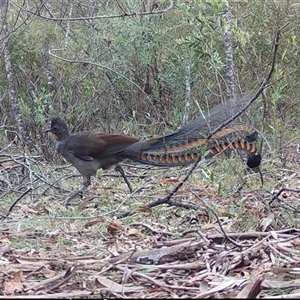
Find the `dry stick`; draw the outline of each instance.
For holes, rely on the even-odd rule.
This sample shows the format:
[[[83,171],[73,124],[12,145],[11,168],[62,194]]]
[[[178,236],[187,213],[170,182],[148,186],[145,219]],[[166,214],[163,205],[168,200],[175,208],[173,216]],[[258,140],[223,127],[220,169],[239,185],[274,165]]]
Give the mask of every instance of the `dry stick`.
[[[223,228],[220,221],[218,216],[214,211],[214,210],[209,207],[198,195],[193,192],[191,193],[202,202],[213,214],[216,218],[218,224],[223,234],[226,239],[237,247],[241,247],[239,248],[246,247],[250,247],[254,245],[252,244],[242,244],[238,243],[234,240],[229,237]]]
[[[299,260],[296,260],[284,254],[269,243],[268,242],[268,247],[275,252],[277,258],[278,256],[290,263],[299,263]]]
[[[144,223],[140,223],[138,222],[136,223],[131,223],[131,226],[142,226],[146,228],[152,232],[152,233],[156,234],[167,235],[172,236],[175,234],[171,232],[158,230],[154,228],[148,224]]]
[[[0,220],[3,220],[7,218],[15,205],[27,194],[31,191],[32,191],[32,187],[29,187],[20,197],[15,200],[15,201],[11,206],[8,211],[6,215],[0,218]]]
[[[199,260],[198,261],[183,263],[170,263],[157,265],[141,264],[127,264],[126,266],[129,268],[133,268],[136,270],[152,269],[150,270],[152,271],[156,269],[160,269],[164,270],[168,269],[179,270],[197,270],[205,268],[205,263]]]
[[[284,115],[285,113],[286,115],[287,111],[292,109],[296,106],[297,108],[297,106],[300,102],[300,100],[295,103],[291,105],[282,111],[278,117],[278,119],[281,119]],[[279,148],[280,149],[283,147]]]
[[[287,228],[287,229],[276,231],[275,232],[277,236],[277,241],[270,241],[271,243],[275,243],[286,242],[298,238],[300,235],[300,229],[294,228]],[[250,239],[255,240],[261,238],[265,238],[270,236],[270,232],[263,232],[257,231],[255,232],[230,233],[227,234],[230,238],[242,240],[248,240]],[[206,235],[201,233],[201,237],[208,243],[213,243],[222,244],[224,240],[224,234],[214,234]],[[182,238],[180,239],[167,241],[157,244],[159,247],[166,246],[170,246],[181,243],[189,241],[193,241],[196,239],[193,237],[189,238]],[[188,231],[182,232],[182,236],[188,233],[193,232],[192,230]],[[194,232],[199,232],[199,230],[194,230]]]
[[[191,208],[196,210],[198,207],[198,206],[181,203],[176,203],[172,201],[170,201],[171,197],[176,193],[187,180],[193,172],[197,166],[199,161],[200,161],[201,157],[199,155],[199,157],[184,179],[173,189],[167,197],[160,199],[157,200],[148,204],[147,207],[153,207],[157,206],[161,204],[168,204],[171,206],[177,206],[189,209]],[[132,214],[131,210],[118,216],[117,218],[122,218],[127,217],[127,216]]]
[[[173,285],[169,285],[165,283],[159,281],[145,274],[135,271],[131,271],[131,275],[133,276],[137,276],[147,280],[161,288],[168,288],[176,290],[180,290],[195,291],[199,291],[199,288],[197,287],[190,287]],[[124,272],[127,271],[127,268],[117,265],[114,267],[119,270]]]
[[[53,294],[34,295],[15,295],[1,296],[1,299],[23,299],[27,300],[36,299],[88,299],[88,296],[92,294],[92,291],[75,291],[77,290],[71,292],[51,293]]]
[[[265,78],[263,79],[259,89],[253,97],[241,110],[219,126],[211,132],[207,137],[207,141],[216,133],[236,119],[249,108],[252,104],[262,93],[266,87],[274,71],[276,59],[279,43],[281,31],[281,28],[277,28],[275,35],[273,53],[271,65],[271,69]],[[196,168],[199,163],[201,159],[201,154],[195,162],[193,166],[185,178],[173,189],[168,196],[162,199],[159,199],[147,205],[149,207],[153,207],[157,206],[161,204],[168,204],[171,206],[176,206],[185,208],[190,209],[190,208],[197,209],[197,206],[181,203],[174,202],[170,200],[173,196],[182,186],[185,183]],[[126,212],[117,217],[119,218],[123,218],[131,214],[131,212]]]
[[[268,193],[274,196],[272,198],[269,202],[268,205],[270,206],[273,202],[276,199],[280,201],[281,203],[285,204],[288,208],[297,213],[300,213],[300,210],[293,206],[281,199],[279,197],[280,194],[285,191],[289,191],[299,193],[300,191],[299,189],[282,188],[282,189],[275,194],[275,196],[272,192],[268,191],[265,191]]]
[[[287,147],[288,146],[293,142],[299,140],[300,138],[299,136],[296,137],[290,140],[286,143],[282,145],[282,146],[278,148],[278,151],[280,151]]]
[[[277,199],[281,201],[281,199],[279,199],[280,194],[285,191],[289,191],[293,192],[298,193],[300,192],[300,189],[294,189],[283,187],[285,188],[280,189],[275,195],[271,192],[267,191],[269,193],[274,196],[272,198],[271,200],[270,200],[268,204],[270,205],[275,199]]]
[[[57,181],[61,180],[60,179],[55,182],[52,184],[46,179],[41,175],[31,170],[31,168],[29,168],[27,164],[19,160],[24,159],[24,157],[25,156],[17,156],[5,154],[0,154],[0,158],[1,157],[9,158],[7,160],[3,161],[1,161],[2,163],[11,161],[15,162],[17,166],[23,166],[21,167],[28,169],[31,174],[39,180],[48,185],[55,187],[54,185]],[[39,158],[39,156],[35,156],[29,157],[26,156],[25,158],[28,159]],[[46,191],[48,189],[47,187]],[[58,188],[57,186],[56,188]],[[45,191],[44,192],[45,194]]]
[[[239,247],[252,247],[255,245],[251,244],[240,244],[235,242],[224,230],[219,220],[218,216],[211,208],[207,206],[205,202],[200,199],[200,197],[192,192],[200,201],[202,201],[205,206],[213,213],[217,220],[219,227],[220,225],[221,230],[224,235],[225,238],[236,246]],[[299,234],[295,235],[297,236],[288,237],[285,241],[291,240],[296,238],[299,237]],[[268,238],[269,238],[270,234],[271,233],[267,232],[264,234],[266,235],[265,239]],[[263,236],[263,232],[259,232],[259,235]],[[240,233],[239,235],[235,237],[238,238],[240,238]],[[208,239],[211,239],[209,238],[211,237],[207,236]],[[277,242],[283,242],[278,240]],[[258,233],[253,233],[256,234]],[[248,233],[247,234],[248,236]]]
[[[263,80],[260,87],[257,92],[254,96],[241,110],[219,126],[210,133],[207,138],[207,141],[216,133],[229,124],[237,118],[248,109],[255,100],[262,94],[268,83],[273,73],[274,72],[276,59],[279,43],[281,31],[281,28],[277,28],[275,35],[274,47],[272,59],[271,68],[268,74]],[[184,182],[190,176],[190,172],[187,177],[184,181],[179,184],[179,188],[175,187],[175,189],[170,193],[168,197],[165,198],[167,203],[170,199],[178,189],[182,186]],[[192,172],[195,168],[195,164],[197,166],[201,158],[201,156],[199,156],[192,169]]]
[[[128,17],[144,16],[149,15],[160,15],[169,11],[174,8],[174,2],[176,1],[170,0],[169,0],[168,7],[164,8],[160,10],[152,10],[143,12],[133,11],[127,12],[122,9],[124,13],[120,14],[111,15],[93,16],[78,17],[62,18],[57,18],[45,16],[30,10],[26,9],[25,10],[26,13],[33,15],[46,20],[55,21],[78,21],[82,20],[84,21],[88,20],[105,19],[121,18]]]
[[[276,241],[277,245],[276,246],[281,252],[282,253],[289,253],[289,255],[293,254],[297,255],[300,261],[300,250],[299,250],[295,247],[291,247],[291,243],[287,243],[287,245],[286,246],[282,245],[286,242],[285,240],[284,243],[281,240],[280,242]],[[297,237],[296,235],[293,239],[299,238],[299,234]],[[296,246],[297,241],[292,245]],[[271,240],[270,243],[270,244],[274,244]],[[297,269],[300,271],[300,268]],[[290,237],[290,241],[292,240]]]
[[[231,237],[232,238],[237,238],[241,240],[250,239],[265,238],[265,237],[270,235],[270,232],[248,232],[244,233],[228,233],[227,235]],[[299,230],[300,229],[295,229],[291,229],[276,231],[276,232],[278,239],[278,242],[285,242],[296,238],[300,235]],[[206,238],[211,241],[215,243],[222,243],[224,238],[224,236],[220,234],[214,234],[212,235],[207,235]],[[286,233],[288,232],[295,232],[296,235],[293,235],[293,233]],[[280,238],[283,240],[279,240]]]
[[[288,203],[282,200],[283,199],[277,199],[281,201],[279,202],[281,202],[287,206],[286,209],[288,208],[293,211],[297,213],[300,213],[300,210],[294,207]]]
[[[293,294],[288,294],[282,295],[282,294],[278,296],[270,295],[264,296],[266,297],[262,297],[259,299],[299,299],[300,297],[300,293],[295,293]]]
[[[60,274],[50,278],[44,280],[32,286],[30,286],[26,287],[25,292],[27,293],[31,291],[36,292],[40,290],[45,290],[46,287],[51,284],[55,282],[64,278],[65,277],[65,273],[60,273]],[[42,267],[39,268],[43,268],[43,265]]]
[[[64,279],[56,284],[46,289],[45,292],[47,293],[58,288],[59,287],[63,285],[70,280],[70,278],[74,275],[76,270],[77,270],[77,266],[73,266],[71,267],[66,271],[64,275]]]
[[[48,190],[52,188],[57,189],[64,190],[62,191],[67,191],[67,190],[60,187],[61,186],[56,186],[56,183],[60,182],[63,179],[67,179],[65,180],[75,177],[81,177],[81,175],[79,174],[74,173],[70,174],[65,174],[61,176],[52,183],[45,183],[49,186],[46,188],[45,189],[42,194],[44,196]]]

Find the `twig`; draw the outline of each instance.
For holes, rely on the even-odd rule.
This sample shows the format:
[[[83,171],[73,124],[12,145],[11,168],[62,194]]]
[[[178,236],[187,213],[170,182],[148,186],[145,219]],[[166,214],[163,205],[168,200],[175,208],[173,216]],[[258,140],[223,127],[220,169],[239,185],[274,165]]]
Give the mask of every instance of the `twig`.
[[[74,274],[77,269],[77,266],[71,266],[73,267],[69,267],[67,271],[66,271],[64,275],[64,279],[56,284],[50,287],[45,291],[48,292],[49,292],[56,289],[64,284],[69,281],[69,280]]]
[[[15,200],[15,201],[11,206],[8,211],[6,215],[0,218],[0,220],[3,220],[7,218],[15,205],[27,194],[31,191],[32,191],[32,187],[29,187],[20,197]]]
[[[270,205],[275,199],[277,199],[281,201],[283,200],[279,199],[280,194],[284,192],[284,191],[288,191],[298,193],[300,193],[300,189],[294,189],[283,187],[285,188],[280,189],[275,195],[272,192],[268,191],[266,192],[268,193],[272,195],[273,195],[272,199],[270,200],[268,204]],[[294,210],[297,210],[299,212],[297,209]]]
[[[223,234],[226,239],[237,247],[241,248],[244,247],[249,247],[254,246],[251,244],[242,244],[238,243],[229,237],[223,228],[223,226],[222,226],[218,216],[214,211],[214,210],[209,207],[198,195],[193,192],[191,193],[202,202],[213,214],[216,218],[218,224]]]
[[[70,18],[71,17],[66,18],[62,18],[48,17],[32,11],[27,9],[25,11],[30,14],[37,16],[40,18],[47,20],[54,21],[84,21],[88,20],[105,19],[119,18],[130,17],[140,16],[153,15],[159,15],[167,12],[172,9],[173,9],[174,5],[174,1],[173,0],[169,0],[169,6],[161,10],[153,11],[154,10],[144,12],[136,11],[124,12],[120,14],[111,15],[93,16],[76,17]]]
[[[199,288],[197,287],[190,287],[174,285],[170,285],[166,284],[154,279],[147,275],[136,271],[132,271],[131,274],[131,276],[138,276],[145,279],[158,286],[162,288],[168,288],[176,290],[184,290],[195,291],[199,291]],[[115,268],[119,270],[124,272],[129,270],[127,268],[116,265]]]
[[[158,230],[154,228],[148,224],[144,223],[131,223],[131,226],[142,226],[146,228],[152,232],[152,233],[157,234],[167,235],[171,236],[174,234],[171,232]]]
[[[260,87],[256,93],[252,98],[240,111],[224,122],[212,131],[210,133],[206,138],[207,141],[212,138],[212,136],[237,118],[248,109],[255,100],[262,94],[268,83],[274,71],[276,59],[279,43],[280,38],[281,28],[277,28],[275,35],[271,67],[269,72],[262,81]],[[162,199],[158,199],[158,200],[148,204],[147,207],[152,207],[157,206],[161,204],[168,204],[172,206],[176,206],[183,207],[188,209],[192,208],[193,209],[197,209],[197,206],[169,201],[174,195],[182,186],[185,183],[196,168],[199,163],[201,159],[201,154],[199,156],[186,176],[169,194],[168,196]],[[121,218],[128,216],[131,212],[126,212],[118,217]],[[235,242],[229,239],[231,242],[235,243]],[[236,244],[237,247],[240,244]],[[244,247],[248,245],[242,245]]]
[[[181,203],[177,203],[169,200],[173,197],[173,196],[182,186],[188,179],[196,168],[198,164],[198,163],[201,159],[200,155],[199,157],[195,163],[194,163],[192,168],[190,169],[188,173],[182,181],[171,191],[167,197],[160,199],[157,200],[148,204],[147,207],[153,207],[157,206],[161,204],[168,204],[171,206],[177,206],[189,209],[191,208],[196,210],[198,208],[196,205],[192,205]],[[117,218],[123,218],[128,216],[132,214],[131,210],[118,216]]]
[[[284,260],[290,263],[296,264],[294,263],[299,263],[299,260],[297,260],[293,259],[286,255],[281,252],[274,247],[273,245],[269,244],[268,243],[268,247],[272,250],[280,257]]]
[[[275,35],[273,52],[271,66],[269,73],[266,76],[262,81],[260,87],[256,93],[252,98],[241,110],[226,121],[216,128],[208,135],[207,140],[208,140],[217,132],[236,119],[250,107],[254,102],[262,93],[266,87],[273,73],[274,72],[276,59],[279,43],[281,31],[281,28],[277,28]]]
[[[75,291],[77,290],[70,292],[64,292],[48,294],[38,295],[15,295],[1,296],[1,299],[29,299],[27,300],[34,299],[76,299],[74,298],[83,299],[88,299],[88,296],[92,294],[92,291]]]

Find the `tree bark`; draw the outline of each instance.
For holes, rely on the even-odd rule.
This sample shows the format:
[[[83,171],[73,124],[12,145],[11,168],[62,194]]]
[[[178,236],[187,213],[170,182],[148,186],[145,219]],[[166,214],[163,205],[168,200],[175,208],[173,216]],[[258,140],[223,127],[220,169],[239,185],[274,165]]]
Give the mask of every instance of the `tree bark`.
[[[46,65],[46,69],[47,79],[48,90],[51,96],[47,98],[47,101],[45,109],[46,114],[48,115],[50,110],[53,108],[53,96],[55,92],[54,83],[54,81],[52,69],[52,64],[49,55],[49,50],[44,48],[41,50],[42,54],[43,60]]]
[[[235,76],[233,59],[232,46],[232,42],[230,28],[230,18],[229,14],[230,10],[228,3],[225,7],[224,16],[225,22],[224,41],[225,47],[226,63],[226,67],[227,89],[227,99],[231,99],[235,97],[236,95],[236,83]]]
[[[11,62],[11,58],[9,48],[10,33],[8,28],[7,15],[8,10],[9,0],[0,0],[1,6],[2,30],[3,54],[5,65],[6,74],[8,82],[10,100],[13,112],[18,128],[22,138],[31,153],[35,149],[31,138],[29,134],[28,129],[24,123],[24,119],[17,100],[15,78]]]
[[[183,119],[183,123],[186,124],[189,122],[189,116],[191,97],[191,75],[190,71],[191,65],[191,59],[189,54],[186,59],[186,81],[186,85],[185,83],[186,89],[186,97],[184,113]]]

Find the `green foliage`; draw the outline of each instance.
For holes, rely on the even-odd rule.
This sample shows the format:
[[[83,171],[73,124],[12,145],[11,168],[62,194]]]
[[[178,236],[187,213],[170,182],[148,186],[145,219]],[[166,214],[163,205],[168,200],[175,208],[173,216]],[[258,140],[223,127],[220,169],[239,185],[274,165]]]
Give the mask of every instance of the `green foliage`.
[[[116,132],[130,130],[130,134],[142,137],[161,134],[173,130],[160,125],[160,120],[172,121],[174,129],[182,124],[182,115],[186,93],[186,58],[191,57],[191,99],[190,120],[199,114],[198,105],[205,110],[226,97],[224,30],[225,26],[224,11],[227,1],[215,0],[211,1],[194,0],[190,1],[177,1],[174,8],[162,14],[90,19],[83,19],[89,16],[112,16],[121,15],[125,12],[143,12],[151,10],[153,2],[142,3],[135,1],[121,1],[121,5],[96,3],[94,7],[74,2],[72,8],[72,17],[82,19],[68,22],[67,17],[71,9],[70,3],[63,4],[52,0],[50,6],[37,8],[35,3],[29,1],[26,8],[48,17],[50,11],[53,16],[63,19],[50,21],[33,14],[28,15],[14,6],[10,6],[8,17],[11,32],[10,43],[10,50],[13,69],[17,82],[16,90],[19,104],[24,115],[30,122],[30,129],[35,137],[51,116],[58,114],[66,116],[68,121],[74,124],[82,123],[86,129],[98,129]],[[299,112],[297,103],[299,67],[298,7],[294,2],[274,1],[228,1],[230,10],[231,30],[235,70],[240,91],[244,94],[249,94],[258,87],[263,77],[268,72],[271,60],[270,55],[276,26],[285,26],[282,33],[276,68],[272,79],[275,83],[266,91],[268,123],[267,130],[271,130],[271,134],[280,127],[295,123]],[[8,94],[5,67],[2,61],[0,65],[1,70],[0,81],[5,97],[0,106],[0,114],[4,116],[7,109],[10,105]],[[47,63],[42,53],[48,50],[59,58],[50,55],[51,73],[53,77],[53,92],[48,84]],[[252,115],[253,123],[260,124],[263,111],[260,107],[257,113]],[[169,5],[169,1],[158,1],[155,10],[163,10]]]

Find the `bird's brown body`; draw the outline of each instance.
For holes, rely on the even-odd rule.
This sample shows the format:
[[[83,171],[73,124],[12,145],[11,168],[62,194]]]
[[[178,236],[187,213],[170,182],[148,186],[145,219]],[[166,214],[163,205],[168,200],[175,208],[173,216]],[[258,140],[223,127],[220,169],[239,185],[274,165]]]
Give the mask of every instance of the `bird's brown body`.
[[[68,129],[66,122],[60,117],[54,117],[51,121],[51,127],[45,132],[52,132],[56,137],[56,142],[55,147],[58,152],[80,172],[84,179],[83,186],[86,187],[91,184],[90,177],[96,175],[97,170],[101,168],[104,169],[115,168],[120,171],[128,185],[130,190],[132,190],[130,185],[119,163],[124,159],[121,154],[125,148],[134,143],[138,142],[138,139],[132,137],[121,135],[103,133],[83,132],[71,135]]]

